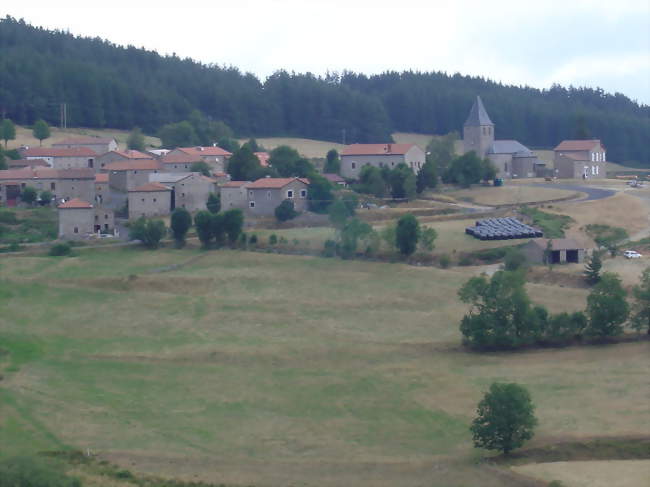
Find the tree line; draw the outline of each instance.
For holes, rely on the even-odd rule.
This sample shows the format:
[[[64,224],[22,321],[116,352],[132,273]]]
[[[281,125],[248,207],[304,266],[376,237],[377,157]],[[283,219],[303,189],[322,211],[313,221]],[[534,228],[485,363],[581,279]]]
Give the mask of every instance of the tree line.
[[[563,139],[592,136],[603,139],[611,160],[650,166],[650,107],[638,103],[619,93],[610,94],[598,89],[554,86],[547,90],[500,84],[483,78],[438,72],[388,72],[371,76],[350,72],[336,73],[319,76],[279,71],[263,81],[236,68],[203,64],[174,55],[162,56],[155,52],[130,46],[125,47],[97,38],[76,37],[67,32],[47,30],[10,17],[0,20],[0,110],[4,116],[22,125],[30,125],[41,118],[53,125],[59,122],[61,103],[67,103],[68,125],[130,129],[137,126],[146,133],[155,134],[165,125],[187,121],[194,110],[199,110],[209,121],[226,123],[238,136],[297,136],[349,143],[389,142],[393,131],[443,134],[460,130],[476,94],[481,95],[495,124],[498,138],[519,140],[532,147],[553,147]]]

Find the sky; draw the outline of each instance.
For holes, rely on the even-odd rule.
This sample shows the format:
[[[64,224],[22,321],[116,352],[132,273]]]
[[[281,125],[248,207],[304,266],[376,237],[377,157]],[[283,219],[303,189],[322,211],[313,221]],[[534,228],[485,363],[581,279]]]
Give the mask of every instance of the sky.
[[[105,38],[116,44],[137,46],[204,62],[237,67],[263,79],[279,69],[318,74],[347,70],[372,74],[390,70],[440,71],[485,77],[508,84],[547,88],[554,84],[599,87],[610,93],[620,92],[644,104],[650,104],[650,0],[392,0],[241,0],[221,1],[114,0],[107,2],[68,0],[19,2],[15,0],[4,0],[0,6],[0,16],[10,15],[38,26],[67,30],[77,35]]]

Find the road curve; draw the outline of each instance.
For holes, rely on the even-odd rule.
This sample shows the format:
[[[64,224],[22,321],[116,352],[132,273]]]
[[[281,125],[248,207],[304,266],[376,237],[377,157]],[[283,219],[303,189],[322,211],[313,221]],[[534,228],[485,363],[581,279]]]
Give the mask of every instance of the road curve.
[[[604,189],[592,187],[586,185],[555,183],[533,183],[526,186],[531,186],[551,188],[581,192],[586,194],[586,197],[566,201],[565,203],[590,201],[604,199],[612,196],[616,194],[615,190]]]

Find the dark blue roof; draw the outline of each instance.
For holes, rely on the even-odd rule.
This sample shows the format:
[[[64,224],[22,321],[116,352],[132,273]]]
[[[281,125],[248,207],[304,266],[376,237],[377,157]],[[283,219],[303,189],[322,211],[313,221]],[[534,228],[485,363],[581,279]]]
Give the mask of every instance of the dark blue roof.
[[[468,117],[464,125],[467,126],[475,126],[494,125],[490,119],[479,95],[476,99],[471,109]]]

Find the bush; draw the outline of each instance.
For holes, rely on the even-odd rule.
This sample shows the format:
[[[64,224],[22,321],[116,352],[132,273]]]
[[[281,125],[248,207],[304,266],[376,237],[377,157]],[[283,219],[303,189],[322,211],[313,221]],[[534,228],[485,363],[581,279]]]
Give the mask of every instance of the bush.
[[[20,197],[23,202],[31,205],[32,204],[36,201],[37,197],[37,192],[35,188],[28,186],[23,189],[23,190],[20,196]]]
[[[322,255],[329,258],[334,257],[337,253],[337,243],[333,240],[329,239],[325,241],[323,250]]]
[[[406,214],[399,219],[397,223],[396,234],[396,245],[400,251],[401,254],[407,256],[412,254],[416,250],[420,232],[419,223],[413,214]]]
[[[278,241],[277,235],[273,234],[272,233],[269,237],[269,244],[272,245],[276,245]]]
[[[458,262],[458,266],[470,266],[474,264],[474,262],[470,255],[463,255],[459,258]]]
[[[5,459],[0,462],[0,487],[82,487],[78,479],[69,477],[64,473],[64,469],[60,466],[40,458],[22,457]]]
[[[280,222],[284,222],[294,218],[299,214],[295,210],[294,203],[290,200],[286,199],[275,209],[275,215],[276,219]]]
[[[523,267],[526,262],[526,258],[522,251],[517,248],[511,248],[506,251],[504,262],[504,267],[506,271],[515,271]]]
[[[252,234],[249,239],[248,242],[252,245],[256,245],[258,242],[258,238],[256,234]]]
[[[443,254],[439,256],[438,261],[440,267],[445,269],[449,267],[451,264],[451,259],[447,254]]]
[[[192,218],[189,212],[184,208],[176,208],[171,215],[171,229],[173,237],[178,247],[182,247],[185,243],[186,235],[192,224]]]
[[[154,249],[158,247],[161,239],[165,236],[167,230],[163,221],[161,220],[145,220],[142,216],[130,227],[130,238],[133,240],[140,240],[147,248]]]
[[[63,243],[57,243],[52,246],[49,250],[48,255],[53,256],[67,256],[71,254],[72,248],[70,244],[65,242]]]

